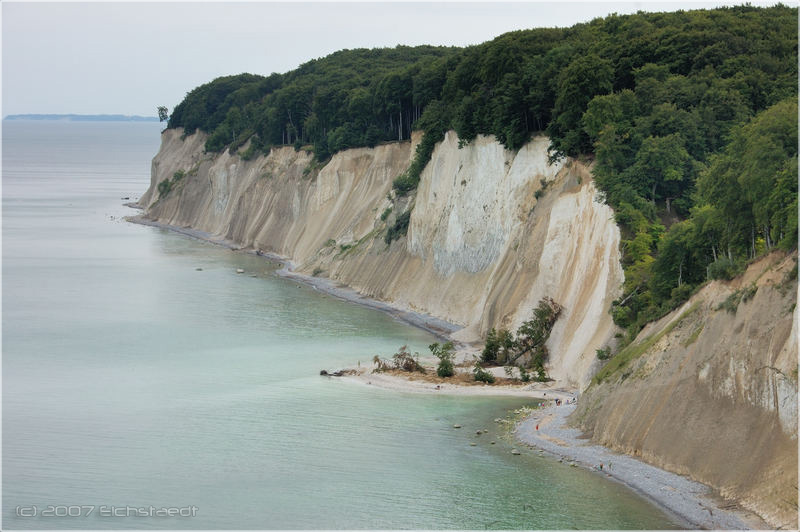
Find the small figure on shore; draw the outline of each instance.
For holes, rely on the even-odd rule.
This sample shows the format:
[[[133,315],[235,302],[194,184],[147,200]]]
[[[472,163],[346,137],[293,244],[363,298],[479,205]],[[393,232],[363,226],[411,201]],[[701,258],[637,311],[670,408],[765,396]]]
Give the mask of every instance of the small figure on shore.
[[[604,464],[600,463],[599,468],[602,472],[603,469],[603,465]]]
[[[539,426],[537,423],[536,428],[537,432],[539,430]]]

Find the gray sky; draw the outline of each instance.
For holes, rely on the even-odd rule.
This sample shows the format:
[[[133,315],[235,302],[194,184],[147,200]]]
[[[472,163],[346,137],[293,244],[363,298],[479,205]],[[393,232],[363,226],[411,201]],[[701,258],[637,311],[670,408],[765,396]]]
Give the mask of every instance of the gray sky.
[[[154,116],[157,105],[176,106],[189,90],[216,77],[244,72],[263,74],[289,71],[303,62],[346,48],[428,44],[461,46],[483,42],[507,31],[537,27],[568,26],[615,12],[660,11],[734,5],[743,2],[613,2],[421,3],[288,3],[132,2],[50,3],[15,1],[2,1],[2,115],[30,113],[116,113]],[[771,5],[777,2],[752,2],[756,5]]]

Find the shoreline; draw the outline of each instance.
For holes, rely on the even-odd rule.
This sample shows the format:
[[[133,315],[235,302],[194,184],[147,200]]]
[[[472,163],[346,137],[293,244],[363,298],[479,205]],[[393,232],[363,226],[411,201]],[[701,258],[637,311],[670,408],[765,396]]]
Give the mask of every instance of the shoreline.
[[[498,396],[530,398],[547,400],[555,398],[565,400],[571,400],[577,396],[577,392],[563,388],[557,381],[542,383],[534,382],[515,385],[487,385],[483,384],[467,385],[445,382],[439,383],[422,379],[417,380],[409,379],[404,376],[387,373],[371,373],[369,368],[346,368],[356,373],[330,378],[335,378],[346,382],[404,393],[428,394],[433,395],[484,396]]]
[[[709,487],[701,483],[646,463],[628,454],[619,453],[585,438],[580,430],[566,426],[566,419],[576,408],[574,404],[556,407],[551,405],[533,414],[517,424],[513,431],[514,437],[519,441],[557,458],[561,461],[593,471],[622,484],[660,508],[686,528],[716,530],[771,529],[758,515],[742,508],[732,501],[723,500]]]
[[[430,333],[441,341],[453,340],[449,336],[463,327],[424,313],[400,308],[385,302],[368,297],[347,286],[330,279],[303,274],[294,271],[295,263],[288,258],[271,252],[260,251],[250,248],[246,248],[230,240],[215,237],[204,231],[176,226],[148,219],[141,215],[123,217],[127,222],[169,230],[193,238],[238,251],[261,257],[281,263],[281,268],[274,272],[280,277],[290,279],[307,285],[318,291],[347,302],[353,303],[383,312],[401,321]],[[137,204],[125,203],[126,207],[142,210]],[[452,341],[460,349],[467,347],[462,342]]]
[[[580,430],[566,427],[566,417],[575,409],[574,405],[547,406],[517,424],[512,431],[515,440],[573,465],[596,471],[609,479],[620,483],[648,500],[686,528],[721,529],[762,529],[769,528],[758,516],[742,509],[732,510],[735,505],[715,497],[710,487],[645,463],[629,455],[616,452],[583,438]],[[168,230],[196,239],[279,262],[282,267],[275,272],[278,276],[294,280],[341,300],[375,309],[430,333],[440,340],[450,340],[449,335],[462,328],[429,315],[395,307],[387,303],[370,298],[332,280],[293,272],[294,263],[286,257],[241,246],[233,241],[215,237],[207,232],[158,222],[137,215],[123,218],[128,222]],[[464,385],[443,382],[439,384],[430,381],[409,379],[403,376],[384,373],[370,373],[370,367],[349,368],[356,373],[334,378],[353,384],[376,387],[396,392],[469,396],[500,396],[550,400],[554,399],[571,400],[579,395],[577,390],[567,389],[557,382],[510,385]],[[454,341],[461,359],[471,354],[469,346]],[[611,465],[600,471],[596,468],[601,463]],[[138,205],[127,203],[129,208],[142,209]]]

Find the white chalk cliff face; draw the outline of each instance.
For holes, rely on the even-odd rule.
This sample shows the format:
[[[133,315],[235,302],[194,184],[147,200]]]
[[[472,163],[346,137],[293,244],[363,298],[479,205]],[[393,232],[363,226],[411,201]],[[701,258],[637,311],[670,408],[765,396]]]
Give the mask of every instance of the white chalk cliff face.
[[[391,214],[380,220],[389,206],[392,180],[409,166],[419,134],[410,142],[340,151],[321,169],[312,168],[312,155],[289,147],[273,149],[269,155],[246,161],[230,153],[203,154],[204,134],[198,133],[182,139],[182,130],[166,130],[153,165],[151,187],[140,201],[148,217],[163,223],[202,230],[245,246],[278,253],[296,262],[298,271],[327,276],[370,296],[406,309],[427,313],[464,327],[453,336],[461,341],[481,341],[490,327],[515,328],[530,315],[541,297],[550,296],[565,308],[551,335],[549,373],[565,383],[582,387],[587,383],[596,362],[595,349],[605,346],[616,332],[608,312],[612,300],[618,297],[624,276],[619,262],[619,232],[609,207],[597,201],[589,169],[575,160],[547,164],[548,138],[536,137],[516,153],[505,149],[493,137],[481,137],[459,149],[457,135],[450,131],[437,147],[423,173],[416,193],[395,202]],[[383,236],[400,214],[412,207],[407,236],[386,246]],[[181,169],[186,174],[166,197],[158,200],[157,185]]]

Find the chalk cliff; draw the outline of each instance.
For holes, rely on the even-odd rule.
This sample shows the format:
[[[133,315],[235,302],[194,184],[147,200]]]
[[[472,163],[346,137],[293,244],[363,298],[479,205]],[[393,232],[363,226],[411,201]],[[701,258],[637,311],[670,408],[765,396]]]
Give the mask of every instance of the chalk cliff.
[[[639,457],[659,467],[688,476],[718,489],[720,493],[762,516],[773,527],[796,528],[798,523],[797,358],[797,254],[773,253],[751,265],[744,275],[730,282],[712,281],[680,308],[644,329],[632,346],[637,354],[628,364],[608,374],[604,370],[582,396],[572,422],[599,443]]]
[[[575,386],[586,385],[597,363],[594,351],[609,342],[615,329],[607,310],[618,294],[624,276],[619,262],[619,232],[610,209],[598,200],[588,167],[571,159],[551,165],[547,162],[548,138],[536,137],[516,153],[505,149],[493,137],[481,137],[459,149],[457,136],[451,131],[437,146],[416,190],[410,197],[390,200],[392,180],[409,166],[417,140],[339,152],[321,169],[314,166],[311,154],[290,147],[274,148],[268,155],[246,161],[236,154],[203,154],[204,133],[184,137],[181,130],[165,130],[160,151],[153,160],[151,186],[140,202],[147,218],[163,223],[202,230],[245,246],[289,257],[301,272],[329,277],[366,295],[406,309],[427,313],[464,327],[454,337],[464,342],[479,341],[492,326],[514,329],[532,313],[540,297],[551,296],[565,308],[549,339],[549,375]],[[386,246],[384,232],[407,209],[412,209],[407,235]],[[169,178],[172,190],[161,199],[158,185]]]

